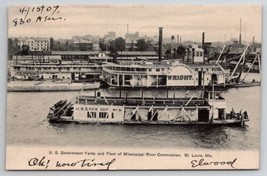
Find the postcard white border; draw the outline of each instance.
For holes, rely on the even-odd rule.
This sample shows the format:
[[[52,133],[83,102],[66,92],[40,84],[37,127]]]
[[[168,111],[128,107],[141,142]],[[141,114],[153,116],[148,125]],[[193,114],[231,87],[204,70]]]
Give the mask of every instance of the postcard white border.
[[[5,58],[7,58],[7,6],[11,5],[24,4],[36,4],[36,1],[30,0],[16,0],[12,1],[4,0],[1,4],[0,11],[1,23],[1,28],[0,39],[1,45],[0,49],[2,62],[1,66],[0,75],[0,83],[1,89],[0,96],[2,101],[0,106],[1,118],[0,128],[1,132],[1,147],[2,151],[1,164],[1,175],[17,175],[21,174],[26,175],[34,175],[39,174],[32,171],[20,173],[16,172],[7,172],[4,170],[5,160],[5,141],[6,109],[6,64],[7,62]],[[266,157],[267,159],[266,153],[267,141],[266,137],[267,131],[266,127],[267,123],[266,124],[267,119],[262,117],[267,116],[267,109],[263,107],[267,107],[267,95],[266,91],[267,83],[265,76],[267,75],[267,70],[263,69],[262,78],[262,99],[261,130],[261,152],[260,150],[261,169],[257,171],[241,171],[237,172],[233,171],[206,171],[202,172],[186,171],[180,171],[171,174],[176,175],[182,175],[186,174],[195,175],[212,175],[216,173],[216,175],[224,175],[226,174],[230,176],[233,175],[266,175],[267,171],[263,167],[267,165]],[[134,0],[127,3],[121,0],[111,1],[104,0],[94,1],[90,0],[86,1],[80,0],[79,1],[71,0],[65,1],[65,2],[57,0],[49,0],[47,1],[42,1],[46,4],[53,4],[57,3],[62,4],[149,4],[153,3],[190,4],[222,4],[259,4],[263,5],[263,19],[267,17],[266,13],[264,12],[267,4],[267,1],[262,0],[258,0],[234,1],[226,0],[222,2],[218,0],[206,0],[201,2],[194,0],[182,0],[178,2],[174,0],[160,0],[156,1],[148,0],[149,1],[141,0]],[[266,22],[263,21],[263,49],[262,58],[266,58],[267,44],[266,46],[267,39],[264,31],[266,31]],[[67,175],[79,174],[83,175],[87,175],[90,173],[81,172],[63,172]],[[60,172],[48,172],[44,175],[53,175],[64,174]],[[90,174],[99,175],[103,174],[107,175],[112,173],[94,172]],[[156,173],[156,175],[168,174],[168,172],[159,172],[161,173]],[[263,67],[266,67],[266,59],[263,59]],[[136,173],[132,172],[128,172],[127,175],[135,175]],[[139,173],[141,172],[137,173],[141,175],[149,174],[145,172]],[[120,175],[124,175],[127,173],[115,173]],[[41,2],[39,0],[38,4]]]

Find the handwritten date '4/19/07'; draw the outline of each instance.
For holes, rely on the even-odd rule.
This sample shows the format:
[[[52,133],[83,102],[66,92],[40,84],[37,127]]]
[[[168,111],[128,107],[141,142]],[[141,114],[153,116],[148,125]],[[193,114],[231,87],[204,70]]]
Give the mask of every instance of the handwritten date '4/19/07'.
[[[61,16],[60,15],[60,9],[59,5],[53,6],[47,6],[41,5],[43,6],[31,7],[23,7],[19,9],[19,17],[13,19],[13,21],[14,27],[25,24],[33,22],[37,22],[35,23],[42,22],[52,21],[67,20]]]

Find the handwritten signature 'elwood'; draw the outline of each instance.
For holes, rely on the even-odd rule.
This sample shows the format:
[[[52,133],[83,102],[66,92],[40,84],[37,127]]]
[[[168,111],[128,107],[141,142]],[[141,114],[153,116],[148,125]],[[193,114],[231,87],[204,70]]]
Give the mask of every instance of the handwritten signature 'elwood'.
[[[204,159],[196,160],[192,160],[191,163],[192,168],[194,168],[204,166],[217,166],[222,165],[220,166],[227,165],[232,167],[230,168],[234,168],[234,164],[237,160],[237,158],[234,159],[229,161],[205,161]]]

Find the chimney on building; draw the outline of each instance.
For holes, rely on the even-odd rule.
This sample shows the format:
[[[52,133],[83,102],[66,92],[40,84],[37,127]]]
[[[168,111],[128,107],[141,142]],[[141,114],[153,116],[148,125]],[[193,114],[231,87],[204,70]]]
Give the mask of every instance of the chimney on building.
[[[127,34],[129,34],[129,24],[127,24]]]
[[[180,35],[180,45],[182,41],[182,37]]]
[[[162,45],[163,31],[163,27],[159,27],[159,40],[158,55],[158,61],[161,61],[162,59]]]

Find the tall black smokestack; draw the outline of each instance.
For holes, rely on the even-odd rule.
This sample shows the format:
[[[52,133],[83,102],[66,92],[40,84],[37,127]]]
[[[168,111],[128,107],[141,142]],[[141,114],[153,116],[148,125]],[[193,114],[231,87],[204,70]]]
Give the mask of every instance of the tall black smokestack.
[[[205,32],[203,32],[202,35],[202,48],[204,51],[205,38]]]
[[[158,53],[158,60],[161,61],[162,59],[162,43],[163,31],[163,27],[159,27],[159,45],[158,50],[159,48]]]

